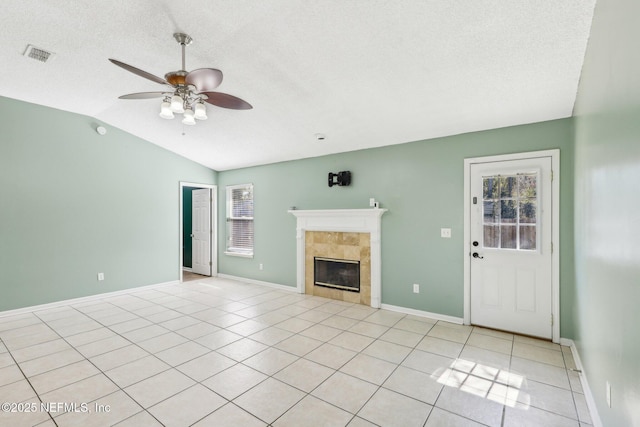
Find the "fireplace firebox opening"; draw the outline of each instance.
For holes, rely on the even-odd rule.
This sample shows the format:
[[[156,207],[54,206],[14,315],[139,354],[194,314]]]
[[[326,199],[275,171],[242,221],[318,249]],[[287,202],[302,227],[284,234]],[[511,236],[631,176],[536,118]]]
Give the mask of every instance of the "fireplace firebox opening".
[[[335,259],[320,257],[314,257],[314,285],[354,292],[360,292],[360,261],[354,260]]]

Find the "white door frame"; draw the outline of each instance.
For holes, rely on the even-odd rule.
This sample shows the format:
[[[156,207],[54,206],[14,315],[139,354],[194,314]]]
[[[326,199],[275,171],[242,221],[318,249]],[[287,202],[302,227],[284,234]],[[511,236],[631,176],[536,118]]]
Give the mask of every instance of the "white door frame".
[[[217,239],[218,234],[217,219],[217,185],[186,182],[180,181],[179,190],[179,275],[179,280],[181,284],[183,281],[183,262],[184,258],[183,243],[184,234],[183,233],[183,187],[196,187],[202,189],[211,189],[211,223],[212,237],[210,241],[211,246],[210,250],[211,258],[211,276],[213,277],[217,276],[218,272]]]
[[[560,169],[560,149],[539,151],[464,159],[464,253],[464,314],[463,321],[465,325],[470,325],[471,305],[471,264],[470,255],[472,251],[470,235],[471,213],[471,198],[470,177],[471,165],[478,163],[498,162],[521,159],[544,157],[551,157],[552,177],[552,226],[552,235],[551,239],[552,245],[552,310],[553,321],[552,330],[552,341],[556,343],[560,342],[560,325],[559,286],[560,282],[559,273],[559,256],[560,252],[559,229],[559,221]]]

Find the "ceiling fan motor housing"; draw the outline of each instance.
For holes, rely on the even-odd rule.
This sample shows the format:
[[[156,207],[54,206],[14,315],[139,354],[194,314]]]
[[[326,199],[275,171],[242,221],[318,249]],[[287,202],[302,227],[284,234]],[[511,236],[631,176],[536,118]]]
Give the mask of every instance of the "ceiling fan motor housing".
[[[181,71],[175,71],[165,74],[165,80],[170,84],[174,86],[183,85],[185,85],[185,80],[188,73],[183,70],[179,70]]]

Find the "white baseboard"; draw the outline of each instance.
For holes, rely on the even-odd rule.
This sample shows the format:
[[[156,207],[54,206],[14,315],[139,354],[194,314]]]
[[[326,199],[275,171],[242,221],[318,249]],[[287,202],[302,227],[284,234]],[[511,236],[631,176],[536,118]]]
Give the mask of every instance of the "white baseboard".
[[[560,345],[565,346],[572,347],[572,351],[573,349],[574,343],[572,339],[564,338],[560,338],[559,343]],[[577,365],[577,361],[576,359],[576,363]]]
[[[459,324],[463,324],[463,319],[458,317],[451,316],[435,313],[428,312],[420,310],[408,308],[386,304],[381,304],[381,308],[384,309],[397,312],[414,315],[416,316],[430,318],[436,320],[440,320],[452,323]]]
[[[188,272],[192,272],[192,268],[188,267],[182,267],[182,271]]]
[[[263,281],[225,274],[218,274],[216,277],[252,284],[264,286],[281,290],[291,292],[298,292],[297,287],[291,286],[287,286],[279,284]]]
[[[75,298],[21,308],[3,311],[0,312],[0,317],[2,317],[39,311],[45,310],[58,307],[92,301],[107,298],[139,291],[179,284],[178,280],[172,281],[155,284],[115,291],[102,293],[88,296]]]
[[[593,427],[604,427],[599,416],[593,395],[589,386],[588,382],[581,359],[574,342],[572,339],[562,338],[560,340],[560,344],[564,346],[570,346],[576,367],[580,371],[579,375],[584,393],[588,409],[591,417]]]

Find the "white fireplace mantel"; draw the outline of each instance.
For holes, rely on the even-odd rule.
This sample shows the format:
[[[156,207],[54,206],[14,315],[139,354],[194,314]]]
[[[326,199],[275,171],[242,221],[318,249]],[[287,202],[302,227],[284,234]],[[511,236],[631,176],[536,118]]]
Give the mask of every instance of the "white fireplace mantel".
[[[371,250],[371,307],[379,308],[381,303],[381,217],[388,209],[373,208],[375,209],[343,209],[321,210],[289,210],[297,219],[296,233],[297,245],[297,288],[300,293],[305,293],[305,231],[349,232],[369,233]]]

